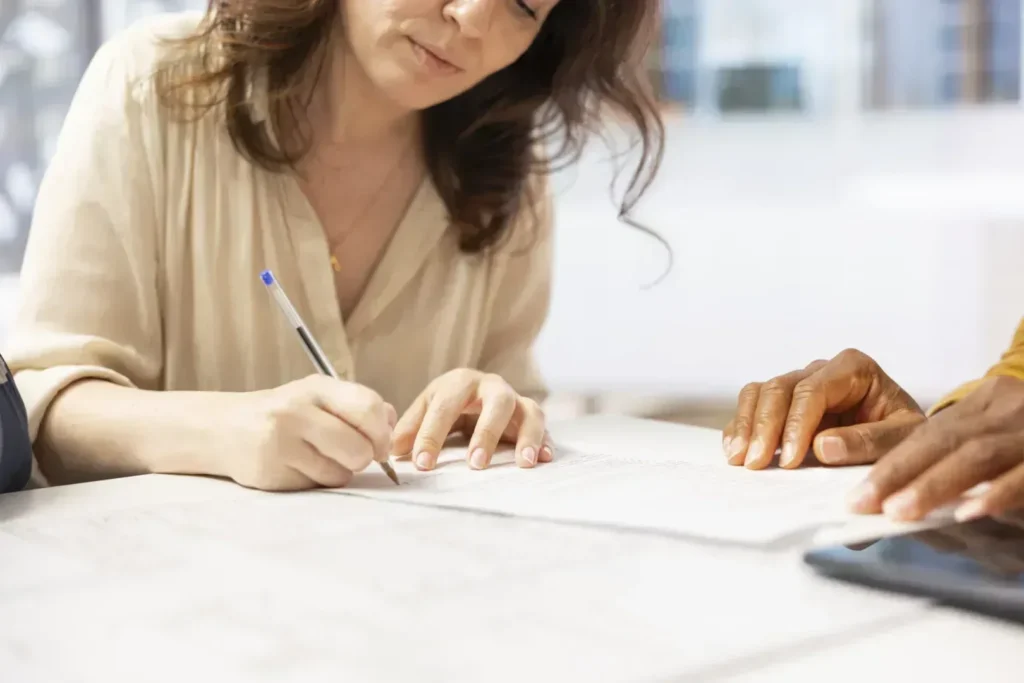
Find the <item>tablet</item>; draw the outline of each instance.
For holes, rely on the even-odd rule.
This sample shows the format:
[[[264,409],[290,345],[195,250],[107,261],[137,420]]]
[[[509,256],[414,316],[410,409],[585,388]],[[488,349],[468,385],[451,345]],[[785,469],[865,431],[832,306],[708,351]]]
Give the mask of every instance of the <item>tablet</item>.
[[[842,580],[890,591],[928,597],[945,604],[1024,624],[1024,517],[1017,519],[987,519],[878,540],[853,547],[837,546],[810,550],[804,556],[804,561],[822,574]]]

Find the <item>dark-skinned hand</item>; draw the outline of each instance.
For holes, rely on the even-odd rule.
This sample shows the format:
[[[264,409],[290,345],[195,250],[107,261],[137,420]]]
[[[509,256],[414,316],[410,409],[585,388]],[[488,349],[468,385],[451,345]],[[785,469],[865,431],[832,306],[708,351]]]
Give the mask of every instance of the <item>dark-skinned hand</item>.
[[[820,463],[831,466],[875,464],[865,482],[851,495],[851,507],[862,514],[884,512],[893,519],[913,521],[940,507],[956,502],[982,482],[992,484],[983,493],[962,503],[955,513],[959,520],[970,520],[1024,508],[1024,381],[1008,377],[990,378],[967,397],[928,420],[909,394],[884,373],[875,361],[859,351],[846,351],[830,361],[819,361],[802,370],[743,388],[735,416],[723,433],[728,462],[757,470],[770,466],[777,449],[782,448],[780,467],[799,468],[809,450]]]

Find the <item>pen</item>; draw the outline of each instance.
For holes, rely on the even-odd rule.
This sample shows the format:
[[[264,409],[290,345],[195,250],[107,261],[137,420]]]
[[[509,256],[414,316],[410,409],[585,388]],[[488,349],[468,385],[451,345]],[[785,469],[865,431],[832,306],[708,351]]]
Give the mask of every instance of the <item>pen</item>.
[[[261,275],[261,280],[273,296],[290,325],[295,329],[309,357],[320,373],[337,379],[341,379],[304,323],[282,288],[275,278],[270,270],[265,270]],[[391,481],[398,485],[399,481],[397,475],[388,461],[379,462],[380,466]]]

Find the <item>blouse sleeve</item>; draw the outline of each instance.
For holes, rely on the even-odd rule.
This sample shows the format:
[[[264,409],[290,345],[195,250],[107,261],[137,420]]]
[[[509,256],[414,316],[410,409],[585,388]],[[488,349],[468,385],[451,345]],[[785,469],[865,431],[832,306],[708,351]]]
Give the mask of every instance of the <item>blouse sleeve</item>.
[[[141,388],[156,388],[162,370],[161,310],[156,283],[158,194],[153,190],[161,149],[159,129],[154,118],[155,104],[143,80],[133,75],[134,55],[119,38],[100,49],[90,64],[77,91],[39,191],[20,281],[18,311],[13,322],[7,359],[26,404],[30,437],[36,441],[41,423],[54,398],[70,384],[89,377]]]

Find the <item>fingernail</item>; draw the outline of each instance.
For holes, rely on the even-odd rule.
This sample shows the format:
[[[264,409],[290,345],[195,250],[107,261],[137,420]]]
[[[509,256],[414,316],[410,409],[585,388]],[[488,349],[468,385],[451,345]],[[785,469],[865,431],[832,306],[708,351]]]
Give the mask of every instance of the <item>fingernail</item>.
[[[761,466],[764,453],[764,446],[760,439],[755,439],[751,444],[746,454],[745,465],[748,468],[753,468]]]
[[[780,467],[790,467],[795,463],[797,456],[795,446],[791,443],[784,444],[780,458]]]
[[[747,447],[746,440],[741,437],[736,437],[731,440],[728,455],[728,461],[730,465],[743,465],[743,457]]]
[[[471,466],[475,469],[481,470],[486,468],[488,464],[488,457],[486,451],[481,448],[476,448],[471,455]]]
[[[730,453],[730,445],[732,441],[732,437],[724,437],[722,442],[723,452],[728,456]]]
[[[541,455],[543,459],[548,460],[553,459],[553,449],[548,446],[544,446],[541,450]]]
[[[845,442],[841,437],[826,437],[821,440],[820,444],[821,456],[823,463],[827,465],[841,464],[847,461],[847,450]]]
[[[855,511],[865,513],[870,513],[875,511],[875,507],[877,503],[877,487],[870,481],[864,481],[856,487],[851,492],[848,499],[849,506]]]
[[[523,448],[522,455],[523,459],[529,464],[532,465],[536,464],[537,458],[537,454],[535,449],[531,447]]]
[[[415,461],[418,468],[426,470],[433,469],[432,455],[428,452],[425,451],[418,454]]]
[[[956,521],[962,523],[974,521],[987,516],[985,505],[982,499],[970,499],[955,509],[954,516]]]
[[[883,511],[888,516],[900,520],[905,520],[916,516],[918,504],[918,494],[913,490],[907,490],[896,494],[888,498],[883,504]]]

